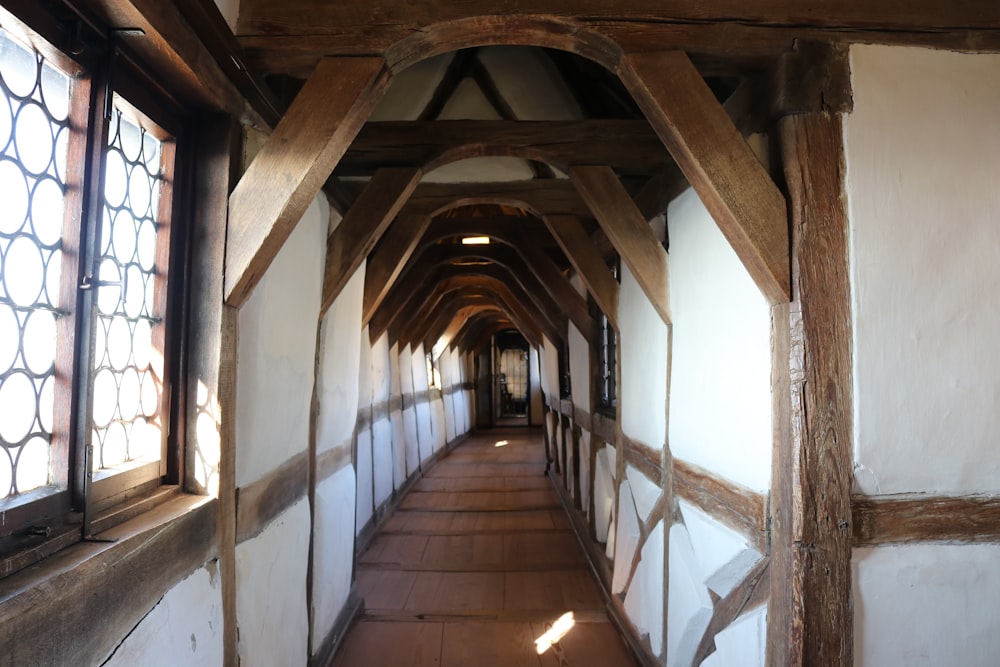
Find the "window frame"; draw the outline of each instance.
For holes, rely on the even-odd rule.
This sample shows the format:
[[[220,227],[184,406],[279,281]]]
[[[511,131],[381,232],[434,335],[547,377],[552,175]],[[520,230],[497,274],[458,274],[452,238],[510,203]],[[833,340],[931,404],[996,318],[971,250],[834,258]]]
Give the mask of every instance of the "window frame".
[[[118,510],[152,496],[165,487],[179,487],[183,480],[184,403],[186,339],[190,282],[189,235],[193,210],[191,174],[194,148],[186,138],[194,134],[190,113],[160,86],[113,33],[103,32],[81,19],[62,21],[43,11],[23,18],[0,6],[0,25],[11,38],[25,45],[71,79],[68,121],[70,125],[65,183],[60,310],[70,310],[71,316],[57,318],[55,415],[49,448],[50,484],[0,500],[0,579],[61,549],[91,536],[92,523],[103,514],[101,530],[120,522],[107,516],[119,513],[122,521],[135,514]],[[172,170],[159,185],[156,269],[165,285],[154,287],[157,301],[162,295],[162,381],[160,385],[161,455],[158,462],[136,465],[130,470],[90,478],[86,453],[91,424],[93,369],[97,321],[96,290],[84,286],[100,256],[97,240],[104,208],[104,165],[108,148],[109,106],[116,99],[131,118],[163,140]]]
[[[597,412],[612,418],[616,417],[617,409],[618,374],[618,333],[609,317],[595,306],[595,310],[599,320],[598,331],[599,335],[596,344],[596,361],[598,368],[594,376],[595,383],[594,400]],[[620,258],[616,252],[608,261],[608,267],[616,281],[620,284],[621,279]]]

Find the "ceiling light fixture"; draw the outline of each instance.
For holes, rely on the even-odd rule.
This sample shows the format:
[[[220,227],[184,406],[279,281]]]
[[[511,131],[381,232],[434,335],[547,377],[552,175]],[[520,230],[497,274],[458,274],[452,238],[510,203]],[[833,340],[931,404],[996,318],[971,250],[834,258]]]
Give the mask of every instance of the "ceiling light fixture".
[[[469,236],[462,238],[462,245],[490,245],[490,236]]]

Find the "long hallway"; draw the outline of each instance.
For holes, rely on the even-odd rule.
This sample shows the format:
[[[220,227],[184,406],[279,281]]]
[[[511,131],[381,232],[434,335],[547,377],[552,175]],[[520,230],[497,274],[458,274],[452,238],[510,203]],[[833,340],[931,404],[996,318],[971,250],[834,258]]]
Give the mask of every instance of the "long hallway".
[[[634,660],[605,613],[603,600],[549,479],[543,474],[545,462],[540,429],[517,428],[475,433],[421,478],[359,559],[358,586],[366,610],[347,635],[334,662],[335,667],[417,665],[504,667],[515,665],[574,667],[634,665]],[[554,643],[535,645],[555,625],[551,636],[566,633]]]

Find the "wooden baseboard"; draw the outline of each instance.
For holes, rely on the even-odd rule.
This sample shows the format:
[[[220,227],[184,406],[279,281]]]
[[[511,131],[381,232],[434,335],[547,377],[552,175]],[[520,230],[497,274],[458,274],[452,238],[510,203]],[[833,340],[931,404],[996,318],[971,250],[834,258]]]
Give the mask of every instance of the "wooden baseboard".
[[[364,613],[364,601],[353,587],[344,606],[330,631],[323,640],[315,654],[310,657],[309,667],[326,667],[331,664],[335,656],[352,625]]]
[[[574,508],[573,501],[564,487],[561,476],[551,471],[547,473],[558,497],[569,518],[573,532],[586,557],[589,567],[597,580],[610,619],[642,667],[661,667],[659,660],[653,655],[648,644],[637,635],[634,628],[627,618],[621,601],[610,592],[610,586],[612,579],[612,570],[601,545],[590,539],[588,526],[582,514]]]
[[[423,476],[424,472],[435,465],[469,437],[470,431],[457,437],[446,444],[446,446],[435,453],[396,490],[390,496],[383,504],[376,508],[372,516],[358,534],[355,541],[355,553],[359,555],[367,549],[375,535],[380,531],[386,521],[398,508],[402,500],[413,487]]]

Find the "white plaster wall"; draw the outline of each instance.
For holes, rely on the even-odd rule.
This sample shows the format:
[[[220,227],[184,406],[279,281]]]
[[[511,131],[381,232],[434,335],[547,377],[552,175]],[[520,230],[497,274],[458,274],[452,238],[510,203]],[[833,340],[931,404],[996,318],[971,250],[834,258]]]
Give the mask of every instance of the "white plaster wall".
[[[506,46],[481,48],[478,55],[480,59],[504,93],[504,97],[518,118],[524,120],[569,120],[581,117],[581,113],[573,95],[552,63],[537,50]],[[533,76],[524,76],[529,71]]]
[[[667,666],[678,667],[690,665],[699,642],[711,618],[713,605],[707,589],[700,581],[698,563],[687,530],[683,524],[675,524],[670,528],[669,545],[668,630],[667,643]]]
[[[970,55],[921,49],[856,46],[851,51],[855,106],[845,125],[851,231],[855,391],[855,454],[860,489],[871,494],[922,491],[944,494],[1000,490],[1000,412],[996,408],[1000,395],[1000,198],[1000,55]]]
[[[759,492],[769,490],[772,440],[770,377],[770,308],[694,191],[690,189],[669,205],[668,218],[670,241],[670,294],[673,320],[669,442],[674,457],[691,462]]]
[[[417,62],[394,75],[390,86],[370,117],[370,121],[397,120],[415,120],[430,101],[438,82],[440,81],[454,55],[449,53]]]
[[[310,652],[315,653],[332,628],[350,593],[354,550],[356,487],[353,467],[347,465],[326,479],[317,484],[315,499],[313,546],[313,645]]]
[[[393,382],[390,376],[390,358],[387,333],[383,335],[371,345],[372,380],[372,397],[373,405],[388,399],[391,395]],[[362,334],[362,339],[369,339],[368,329],[366,326]]]
[[[739,617],[729,626],[715,636],[716,651],[709,656],[701,663],[701,667],[764,667],[766,657],[766,628],[767,606],[762,606]]]
[[[355,531],[359,534],[373,514],[374,504],[372,438],[370,428],[364,428],[357,433],[356,467],[357,487],[356,522]]]
[[[308,658],[308,617],[306,605],[306,581],[310,528],[310,515],[308,499],[303,498],[272,522],[259,536],[237,545],[236,551],[237,614],[239,629],[239,663],[246,667],[282,665],[306,665]]]
[[[571,378],[571,392],[573,404],[589,413],[591,406],[591,391],[590,344],[574,324],[570,323],[568,329],[569,363],[569,370]]]
[[[540,357],[537,348],[531,347],[529,350],[529,357],[528,361],[529,375],[530,404],[529,417],[531,425],[541,425],[543,412],[543,394],[542,390]]]
[[[435,444],[432,421],[432,412],[428,401],[416,404],[416,422],[421,462],[428,460],[435,450]],[[426,357],[423,343],[414,348],[410,360],[410,364],[413,381],[413,393],[427,392],[428,388]]]
[[[660,520],[650,533],[642,547],[640,561],[624,601],[624,606],[627,614],[640,633],[649,636],[651,648],[654,654],[660,655],[663,648],[663,621],[664,605],[663,584],[664,562],[664,523]]]
[[[438,398],[431,401],[429,407],[431,418],[433,444],[435,453],[446,446],[447,438],[447,429],[444,403],[443,399]]]
[[[389,413],[392,426],[392,434],[394,465],[394,488],[401,488],[409,474],[414,471],[408,467],[415,460],[416,456],[409,457],[407,452],[410,446],[404,426],[403,410],[396,408]],[[395,342],[389,350],[390,378],[391,395],[395,404],[396,399],[402,395],[402,384],[400,368],[400,355],[397,344]]]
[[[323,197],[318,197],[310,206],[239,313],[239,331],[236,412],[236,484],[240,487],[250,484],[308,447],[311,398],[315,377],[316,327],[318,322],[329,212]]]
[[[546,337],[543,341],[543,346],[540,352],[542,370],[541,383],[542,389],[546,396],[559,400],[558,363],[558,355],[556,347]]]
[[[655,449],[661,449],[666,443],[666,426],[669,333],[666,325],[656,312],[624,262],[621,267],[621,283],[619,297],[619,344],[621,367],[618,400],[621,411],[622,431],[627,435]]]
[[[905,665],[909,667],[925,667],[951,665],[995,665],[1000,654],[1000,557],[1000,545],[924,545],[854,549],[853,560],[855,661],[858,666]]]
[[[103,664],[109,667],[131,667],[135,665],[171,667],[180,664],[204,667],[213,667],[223,664],[223,624],[221,582],[217,561],[211,561],[208,565],[196,571],[167,591],[157,604],[128,635]]]
[[[236,30],[237,20],[239,12],[240,0],[214,0],[220,12],[228,25],[233,32]]]
[[[365,270],[364,264],[351,278],[324,316],[322,325],[320,370],[318,379],[319,413],[317,419],[317,452],[323,452],[349,441],[354,431],[360,401],[359,386],[361,334],[361,315]]]
[[[394,465],[392,443],[392,424],[388,417],[377,421],[372,425],[371,432],[372,444],[373,494],[374,503],[377,508],[390,497],[394,487]]]

